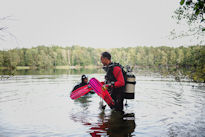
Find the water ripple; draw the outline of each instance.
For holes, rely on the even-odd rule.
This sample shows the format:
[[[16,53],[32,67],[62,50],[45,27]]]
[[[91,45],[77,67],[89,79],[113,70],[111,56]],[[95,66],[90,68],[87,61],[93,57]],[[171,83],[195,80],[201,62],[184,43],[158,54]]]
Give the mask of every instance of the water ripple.
[[[80,80],[80,75],[60,75],[56,76],[44,75],[29,75],[25,76],[16,76],[6,81],[0,81],[1,90],[0,93],[0,135],[9,137],[18,136],[59,136],[63,137],[70,136],[140,136],[138,137],[147,136],[163,136],[168,137],[183,136],[181,137],[192,136],[203,137],[205,133],[205,89],[204,85],[185,81],[179,83],[174,80],[174,77],[170,77],[164,78],[159,75],[137,76],[137,80],[135,98],[134,100],[127,100],[128,104],[125,108],[125,114],[123,115],[110,110],[108,105],[104,111],[99,108],[101,99],[95,94],[82,97],[74,101],[69,98],[69,94],[76,82]],[[104,76],[100,74],[90,74],[90,77],[95,77],[102,80]]]

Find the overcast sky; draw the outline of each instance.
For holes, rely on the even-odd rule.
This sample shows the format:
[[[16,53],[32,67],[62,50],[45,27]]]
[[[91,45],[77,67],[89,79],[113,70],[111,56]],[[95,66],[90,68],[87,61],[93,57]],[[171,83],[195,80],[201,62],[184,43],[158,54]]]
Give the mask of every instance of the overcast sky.
[[[11,16],[5,20],[0,21],[0,25],[4,25],[8,26],[7,32],[8,30],[12,35],[7,34],[1,32],[0,35],[4,35],[3,40],[0,39],[0,49],[8,49],[18,47],[25,47],[27,48],[42,45],[48,46],[51,45],[67,46],[78,45],[87,47],[108,48],[124,47],[147,46],[159,46],[163,45],[170,46],[177,46],[190,44],[189,39],[179,40],[181,39],[171,40],[168,38],[171,30],[176,28],[176,21],[171,18],[175,9],[179,6],[179,0],[1,0],[0,11],[0,17]]]

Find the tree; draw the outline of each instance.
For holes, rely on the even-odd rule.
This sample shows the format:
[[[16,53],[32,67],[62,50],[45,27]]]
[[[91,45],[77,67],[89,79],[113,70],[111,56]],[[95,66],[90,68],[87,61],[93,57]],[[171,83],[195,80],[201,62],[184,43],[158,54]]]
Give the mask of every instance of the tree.
[[[4,62],[3,51],[0,51],[0,66],[1,66],[5,65],[3,64]]]
[[[181,5],[177,11],[179,12],[177,12],[179,19],[184,18],[188,20],[190,22],[198,21],[198,20],[202,22],[205,22],[205,16],[204,18],[205,10],[205,1],[203,0],[182,0],[180,1],[180,5]],[[203,31],[205,31],[205,28],[203,28]]]
[[[176,60],[177,64],[182,64],[184,60],[184,55],[183,48],[178,48],[176,51]]]
[[[196,36],[197,39],[201,38],[205,35],[205,1],[203,0],[180,0],[180,4],[179,8],[175,11],[175,15],[174,17],[178,20],[178,24],[179,23],[183,21],[185,21],[189,26],[189,30],[188,28],[187,32],[184,32],[178,35],[177,37],[192,36]],[[174,30],[170,33],[174,34],[175,32],[175,30]],[[204,40],[202,38],[202,41],[201,42]]]

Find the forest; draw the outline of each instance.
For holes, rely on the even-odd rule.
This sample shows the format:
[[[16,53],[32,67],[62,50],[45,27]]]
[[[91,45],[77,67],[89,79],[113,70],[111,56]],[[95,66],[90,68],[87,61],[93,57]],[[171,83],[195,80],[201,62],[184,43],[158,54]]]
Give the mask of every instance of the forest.
[[[58,66],[78,67],[97,66],[101,66],[100,58],[102,51],[107,51],[111,53],[112,57],[112,61],[121,63],[122,65],[154,67],[161,68],[161,67],[170,68],[170,67],[178,69],[179,68],[183,68],[189,70],[190,77],[196,81],[205,82],[205,46],[194,46],[184,47],[182,46],[177,48],[164,46],[156,47],[146,47],[138,46],[140,47],[118,48],[104,49],[85,47],[74,45],[76,46],[68,47],[53,46],[49,47],[45,46],[41,46],[30,48],[17,48],[9,50],[0,50],[0,69],[16,69],[17,66],[26,66],[32,69],[43,69],[54,68]]]

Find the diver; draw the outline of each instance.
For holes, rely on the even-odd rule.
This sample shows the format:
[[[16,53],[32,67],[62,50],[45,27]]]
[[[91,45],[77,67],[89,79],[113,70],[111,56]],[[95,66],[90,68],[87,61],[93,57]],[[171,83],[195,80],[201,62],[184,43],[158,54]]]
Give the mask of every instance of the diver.
[[[83,86],[88,85],[88,78],[84,73],[81,77],[81,83],[77,84],[73,89],[72,92],[77,89]]]
[[[81,77],[81,83],[77,84],[73,89],[72,92],[79,88],[89,84],[88,79],[88,75],[87,77],[84,73]],[[89,92],[87,92],[92,94],[96,93],[92,90]]]
[[[119,111],[123,113],[124,112],[123,109],[124,94],[125,86],[125,76],[123,72],[124,72],[123,68],[119,63],[115,63],[111,62],[111,54],[108,52],[103,52],[101,55],[101,62],[103,65],[103,67],[106,72],[105,81],[106,79],[105,84],[109,85],[108,90],[111,96],[115,103],[114,110]]]

